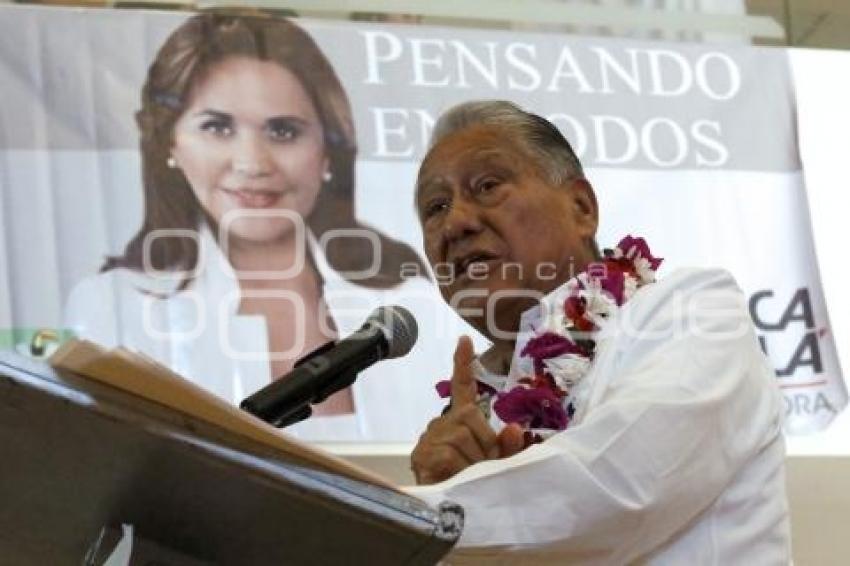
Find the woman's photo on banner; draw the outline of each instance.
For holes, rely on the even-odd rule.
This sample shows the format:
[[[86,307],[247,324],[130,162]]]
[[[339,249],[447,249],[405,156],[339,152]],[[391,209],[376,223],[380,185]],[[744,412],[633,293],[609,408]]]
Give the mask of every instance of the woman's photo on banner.
[[[397,287],[402,281],[402,264],[425,266],[413,248],[357,221],[354,210],[356,141],[349,100],[331,64],[307,32],[285,19],[257,14],[211,12],[192,16],[169,35],[149,68],[136,118],[140,139],[144,211],[143,223],[120,254],[107,257],[99,273],[78,283],[71,292],[65,312],[66,325],[79,336],[109,346],[124,345],[150,355],[192,381],[234,403],[290,371],[298,359],[339,336],[339,327],[323,293],[328,281],[346,279],[366,293]],[[334,395],[313,409],[316,416],[354,413],[355,405],[349,388]]]

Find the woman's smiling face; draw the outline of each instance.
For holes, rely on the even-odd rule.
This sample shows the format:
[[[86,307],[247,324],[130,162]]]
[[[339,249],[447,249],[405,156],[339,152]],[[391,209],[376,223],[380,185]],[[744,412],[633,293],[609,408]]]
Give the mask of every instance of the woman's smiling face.
[[[188,106],[175,124],[172,156],[184,174],[203,209],[217,224],[227,226],[229,238],[257,242],[271,242],[291,235],[294,226],[291,212],[305,219],[312,211],[322,183],[323,174],[328,168],[322,124],[315,107],[299,80],[293,73],[276,63],[244,57],[230,57],[212,66],[191,92]]]

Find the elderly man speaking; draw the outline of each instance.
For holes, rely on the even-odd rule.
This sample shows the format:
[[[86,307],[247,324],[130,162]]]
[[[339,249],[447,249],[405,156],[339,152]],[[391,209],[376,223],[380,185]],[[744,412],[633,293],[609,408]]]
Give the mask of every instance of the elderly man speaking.
[[[780,398],[773,373],[759,348],[742,294],[729,274],[721,270],[681,269],[655,281],[655,270],[661,262],[642,238],[628,236],[602,255],[595,242],[598,214],[596,196],[569,144],[552,124],[505,101],[468,102],[449,110],[435,125],[431,148],[420,168],[415,201],[423,229],[425,250],[436,273],[452,272],[451,278],[439,278],[442,297],[470,324],[492,341],[492,347],[477,358],[467,337],[458,340],[452,377],[436,388],[451,401],[445,413],[431,422],[412,453],[411,464],[418,483],[410,492],[434,504],[451,499],[466,508],[466,524],[452,563],[487,562],[500,558],[511,564],[788,564],[790,556]]]

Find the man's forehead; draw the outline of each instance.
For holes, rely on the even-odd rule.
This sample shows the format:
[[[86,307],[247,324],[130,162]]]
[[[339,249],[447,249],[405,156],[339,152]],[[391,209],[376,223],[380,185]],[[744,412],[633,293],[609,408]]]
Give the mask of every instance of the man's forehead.
[[[417,191],[428,185],[443,179],[448,176],[461,171],[465,168],[488,164],[507,166],[523,162],[524,156],[522,150],[503,129],[491,126],[474,126],[454,133],[441,140],[430,149],[419,170],[417,181]]]

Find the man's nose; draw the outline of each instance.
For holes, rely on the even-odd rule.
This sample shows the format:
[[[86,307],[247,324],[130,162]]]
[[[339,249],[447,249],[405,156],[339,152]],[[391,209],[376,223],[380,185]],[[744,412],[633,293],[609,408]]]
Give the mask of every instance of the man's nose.
[[[453,202],[444,222],[444,237],[447,242],[451,242],[480,233],[482,229],[482,225],[479,208],[473,203],[469,203],[466,199],[458,198]]]
[[[271,157],[265,142],[261,135],[251,132],[246,132],[239,136],[236,141],[232,158],[232,168],[235,173],[248,177],[261,177],[270,174],[271,170]]]

